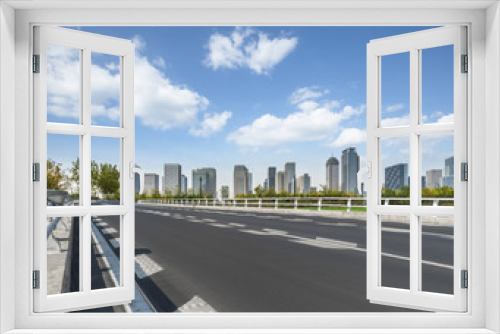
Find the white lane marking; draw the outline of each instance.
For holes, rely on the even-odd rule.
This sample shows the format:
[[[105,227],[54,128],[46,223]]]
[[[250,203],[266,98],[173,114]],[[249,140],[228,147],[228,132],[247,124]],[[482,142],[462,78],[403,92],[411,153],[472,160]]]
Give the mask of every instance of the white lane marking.
[[[211,313],[216,312],[216,310],[200,297],[196,294],[194,297],[185,304],[176,310],[175,312],[196,312]]]
[[[110,241],[111,245],[115,248],[119,248],[120,247],[119,242],[120,239],[118,238],[114,238],[116,239],[110,239]]]
[[[101,222],[95,224],[100,227],[104,227],[108,226],[108,223],[104,222],[101,221]]]
[[[221,228],[231,228],[231,226],[225,225],[226,224],[214,223],[209,223],[208,225]]]
[[[449,269],[453,270],[454,268],[454,266],[452,265],[448,265],[431,261],[425,260],[420,261],[424,264],[429,265],[440,267],[445,269]],[[382,253],[382,255],[388,257],[403,260],[409,261],[411,259],[410,258],[403,256],[392,254],[386,253]]]
[[[271,229],[265,228],[262,230],[270,234],[271,235],[286,235],[289,233],[286,231],[275,229]]]
[[[201,219],[205,222],[207,222],[214,223],[218,220],[206,218],[205,219]]]
[[[247,229],[240,229],[239,231],[246,233],[257,235],[270,235],[267,232],[255,230]]]
[[[299,243],[315,247],[330,249],[357,249],[357,243],[347,242],[339,240],[334,239],[322,238],[317,237],[316,239],[309,239],[305,238],[301,239],[291,240],[293,242]]]
[[[228,225],[235,227],[243,227],[247,226],[245,224],[237,223],[228,223]]]
[[[185,218],[190,219],[197,219],[197,217],[193,216],[185,216]]]
[[[138,278],[141,279],[150,276],[163,270],[163,268],[146,255],[142,254],[135,257],[135,272]]]
[[[445,239],[452,239],[455,237],[452,235],[448,234],[444,234],[429,232],[422,232],[422,235],[432,236],[439,237]],[[382,228],[382,231],[394,233],[403,233],[407,234],[409,233],[409,229],[389,228]]]
[[[313,219],[303,218],[281,218],[282,220],[296,222],[313,222]]]
[[[117,231],[115,228],[109,227],[110,228],[106,228],[101,231],[105,234],[109,234],[107,235],[114,233],[118,232]]]
[[[184,216],[180,215],[175,213],[175,214],[172,215],[171,218],[176,219],[184,219]]]
[[[198,219],[187,219],[187,221],[197,223],[202,223],[205,221]]]

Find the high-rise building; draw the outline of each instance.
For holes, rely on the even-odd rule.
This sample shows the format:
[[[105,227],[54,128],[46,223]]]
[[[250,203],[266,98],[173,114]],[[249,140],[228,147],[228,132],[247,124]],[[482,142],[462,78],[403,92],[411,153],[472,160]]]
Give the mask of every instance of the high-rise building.
[[[396,190],[400,190],[404,186],[409,186],[408,169],[408,163],[399,163],[392,166],[385,167],[385,187],[389,189]]]
[[[235,165],[234,168],[233,180],[234,196],[235,197],[238,195],[244,195],[248,194],[248,188],[249,184],[248,175],[248,170],[246,166],[242,165]]]
[[[194,194],[199,196],[203,196],[210,195],[214,198],[218,197],[217,196],[216,183],[216,170],[213,168],[203,168],[197,169],[192,171],[192,183]]]
[[[342,150],[341,165],[341,170],[342,176],[341,180],[342,184],[341,185],[342,191],[347,192],[352,191],[357,192],[357,173],[360,168],[360,159],[355,147],[350,147]]]
[[[145,173],[144,176],[144,192],[147,194],[152,194],[159,190],[159,175],[154,173]]]
[[[268,178],[267,176],[268,184],[268,188],[271,190],[276,191],[276,167],[268,167]]]
[[[277,192],[280,193],[285,189],[285,175],[284,171],[279,171],[277,174]]]
[[[309,193],[310,189],[310,181],[311,181],[310,177],[308,173],[303,174],[305,175],[300,176],[297,180],[297,192],[302,194],[306,194]]]
[[[225,185],[224,185],[222,186],[221,187],[221,198],[225,199],[229,198],[229,186]]]
[[[137,194],[140,190],[140,177],[138,173],[133,173],[135,174],[134,178],[135,184],[135,191]],[[136,168],[141,168],[137,165],[135,165]]]
[[[181,177],[181,192],[182,194],[186,194],[187,193],[187,189],[188,187],[187,188],[188,181],[187,183],[187,178],[186,176],[182,174]]]
[[[247,175],[247,194],[253,194],[253,174],[250,172],[248,172]]]
[[[454,158],[453,156],[446,159],[445,158],[445,163],[444,174],[441,181],[441,186],[444,187],[454,188]]]
[[[295,194],[296,192],[296,166],[294,162],[287,162],[285,165],[284,178],[284,182],[285,190],[290,194]]]
[[[268,184],[269,182],[267,178],[264,180],[263,187],[264,187],[264,191],[268,191],[267,190],[269,186]]]
[[[326,165],[326,184],[327,190],[334,191],[340,190],[339,189],[339,162],[337,158],[333,157],[332,157],[327,160]]]
[[[175,195],[181,193],[181,165],[177,163],[165,163],[164,166],[164,179],[163,177],[164,182],[163,191],[167,194],[171,194]]]
[[[440,186],[440,181],[442,177],[442,170],[440,169],[431,169],[426,171],[426,188],[432,189],[441,187]]]

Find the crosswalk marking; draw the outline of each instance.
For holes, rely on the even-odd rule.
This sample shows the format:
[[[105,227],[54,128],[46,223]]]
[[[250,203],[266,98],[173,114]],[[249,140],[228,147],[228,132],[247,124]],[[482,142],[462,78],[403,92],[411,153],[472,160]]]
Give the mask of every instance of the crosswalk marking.
[[[205,301],[200,297],[196,295],[190,300],[185,304],[176,310],[176,312],[198,312],[211,313],[216,312],[214,308],[212,307]]]
[[[102,233],[109,235],[110,234],[115,233],[118,231],[115,228],[110,227],[102,229]]]
[[[151,258],[144,254],[141,254],[135,257],[135,272],[138,278],[141,279],[152,275],[163,270],[163,268],[151,259]]]

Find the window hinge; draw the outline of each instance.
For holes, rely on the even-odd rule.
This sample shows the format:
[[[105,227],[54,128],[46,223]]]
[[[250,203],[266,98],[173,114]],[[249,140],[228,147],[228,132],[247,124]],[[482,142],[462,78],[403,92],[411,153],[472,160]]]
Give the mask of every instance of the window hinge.
[[[33,278],[32,276],[33,282],[33,289],[39,289],[40,287],[40,271],[38,270],[34,270],[33,273]]]
[[[33,57],[33,73],[39,73],[40,71],[40,55],[36,54],[34,54]]]
[[[468,181],[468,164],[466,163],[461,163],[461,181]]]
[[[33,166],[33,181],[38,182],[40,181],[40,164],[38,163],[34,163]]]
[[[461,57],[461,73],[468,73],[468,55],[462,54]]]
[[[463,289],[467,289],[468,287],[468,271],[466,270],[462,270],[461,273],[461,288]]]

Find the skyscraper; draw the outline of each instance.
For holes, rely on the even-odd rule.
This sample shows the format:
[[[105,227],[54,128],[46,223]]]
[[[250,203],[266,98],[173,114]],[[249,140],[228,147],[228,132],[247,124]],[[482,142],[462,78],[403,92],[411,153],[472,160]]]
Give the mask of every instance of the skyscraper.
[[[326,185],[328,190],[335,191],[339,190],[339,162],[337,158],[333,157],[332,157],[327,160],[326,165]]]
[[[342,175],[342,191],[347,192],[352,191],[357,192],[357,173],[360,168],[360,159],[357,153],[356,148],[350,147],[343,150],[341,159],[342,169],[341,171]]]
[[[243,165],[235,165],[234,168],[233,181],[234,193],[233,193],[235,198],[238,195],[244,195],[248,194],[248,184],[249,186],[248,177],[248,169]]]
[[[294,162],[287,162],[285,165],[284,178],[284,182],[285,190],[290,194],[295,194],[296,190],[296,166]]]
[[[285,175],[284,171],[279,171],[277,174],[277,192],[280,193],[285,189]]]
[[[308,173],[305,173],[305,174],[299,177],[297,181],[297,192],[302,194],[306,194],[309,193],[310,189],[310,185],[311,179]]]
[[[186,194],[187,192],[187,178],[186,176],[182,174],[181,177],[181,192],[182,194]]]
[[[144,176],[144,193],[148,194],[152,194],[159,190],[159,175],[154,173],[145,173]]]
[[[440,186],[440,182],[442,175],[442,170],[440,169],[431,169],[426,171],[426,188],[432,189],[441,187]]]
[[[167,195],[167,193],[175,195],[180,193],[181,189],[181,165],[177,163],[165,163],[164,166],[164,179],[163,177],[164,183],[163,190]]]
[[[276,191],[276,167],[268,167],[268,175],[267,179],[268,181],[267,183],[270,190]]]
[[[247,172],[247,194],[253,194],[253,174],[251,172]]]
[[[408,163],[399,163],[392,166],[385,167],[385,187],[389,189],[396,190],[400,190],[404,186],[409,186],[408,169]]]
[[[454,188],[454,158],[453,156],[446,159],[445,160],[444,176],[442,177],[441,186],[444,187]]]
[[[192,182],[194,194],[200,196],[212,195],[213,199],[217,197],[216,182],[216,170],[213,168],[203,168],[197,169],[192,171]]]

